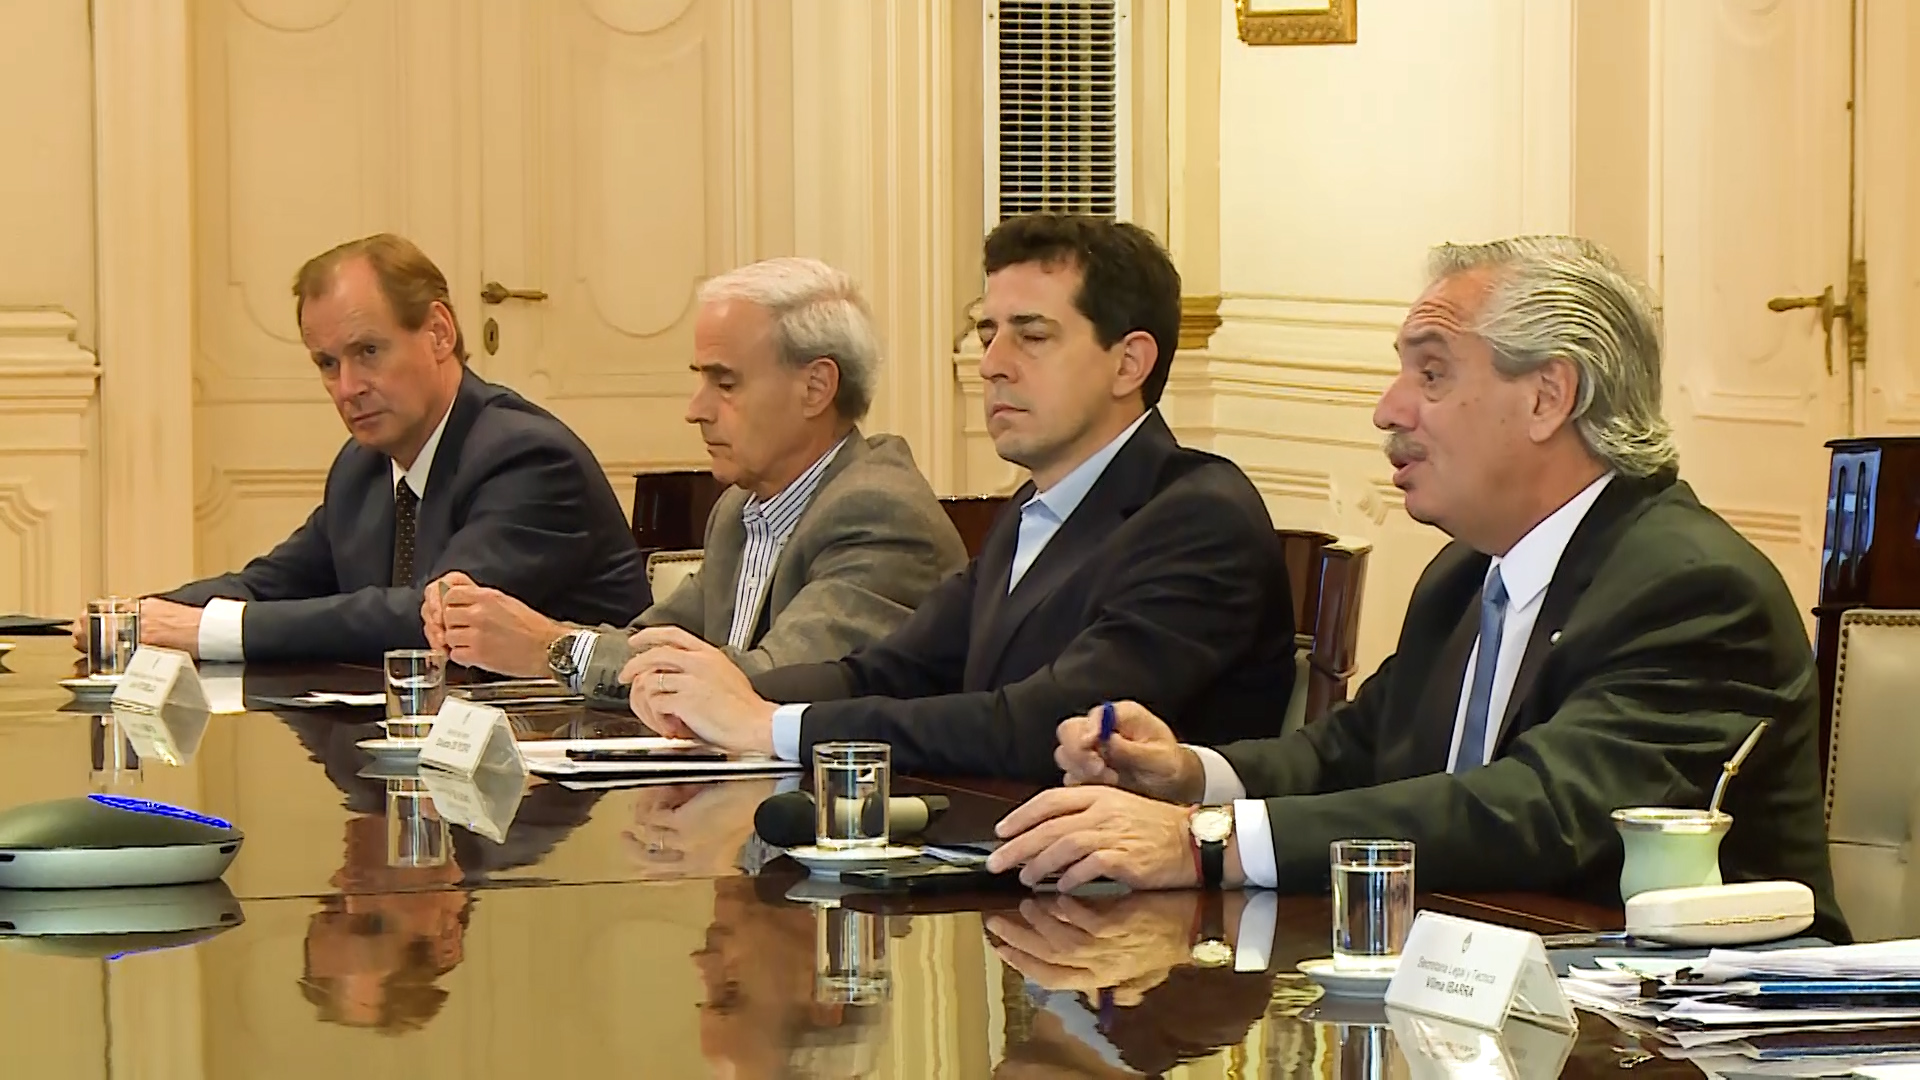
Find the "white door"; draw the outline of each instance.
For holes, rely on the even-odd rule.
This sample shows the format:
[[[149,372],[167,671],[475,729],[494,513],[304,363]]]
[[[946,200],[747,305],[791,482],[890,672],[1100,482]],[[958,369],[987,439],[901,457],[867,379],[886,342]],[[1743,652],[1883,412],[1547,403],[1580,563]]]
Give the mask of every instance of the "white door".
[[[1820,293],[1830,284],[1843,296],[1847,270],[1849,42],[1849,5],[1837,2],[1752,3],[1735,0],[1669,0],[1658,7],[1660,152],[1659,227],[1667,344],[1666,405],[1682,447],[1682,473],[1701,497],[1775,561],[1804,612],[1815,604],[1828,460],[1824,442],[1847,431],[1844,326],[1837,327],[1830,372],[1824,332],[1815,309],[1771,311],[1770,299]]]
[[[1866,260],[1868,286],[1866,359],[1857,390],[1858,432],[1863,435],[1920,435],[1920,69],[1920,13],[1909,0],[1865,0],[1860,80],[1863,87],[1859,136],[1859,252]]]
[[[751,211],[736,195],[750,183],[742,149],[752,114],[735,106],[738,68],[729,21],[736,6],[721,0],[615,3],[494,0],[480,8],[480,271],[471,305],[483,351],[487,320],[497,322],[498,350],[484,361],[489,375],[553,410],[591,445],[625,502],[636,467],[707,466],[698,435],[682,418],[696,379],[690,370],[695,291],[701,280],[742,261],[742,235]],[[488,284],[544,298],[492,300],[477,293]]]

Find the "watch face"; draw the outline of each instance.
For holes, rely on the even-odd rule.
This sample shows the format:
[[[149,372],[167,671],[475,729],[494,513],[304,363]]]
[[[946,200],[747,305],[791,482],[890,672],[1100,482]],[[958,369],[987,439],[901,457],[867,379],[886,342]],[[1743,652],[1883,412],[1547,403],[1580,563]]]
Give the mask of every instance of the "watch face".
[[[1193,812],[1190,821],[1190,827],[1195,838],[1204,842],[1223,842],[1231,835],[1233,822],[1231,810],[1223,807],[1206,807]]]

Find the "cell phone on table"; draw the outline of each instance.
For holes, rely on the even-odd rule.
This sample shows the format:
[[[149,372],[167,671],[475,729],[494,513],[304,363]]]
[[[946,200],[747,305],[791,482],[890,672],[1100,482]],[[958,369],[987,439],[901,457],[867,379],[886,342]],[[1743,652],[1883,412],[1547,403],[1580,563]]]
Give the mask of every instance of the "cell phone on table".
[[[666,747],[647,749],[632,748],[614,749],[567,749],[566,754],[570,760],[584,762],[636,763],[668,760],[675,761],[727,761],[731,756],[724,750],[712,747],[691,746],[687,747]]]
[[[949,892],[1017,889],[1026,890],[1016,873],[995,874],[987,871],[983,865],[965,865],[928,860],[870,869],[841,871],[838,877],[842,884],[880,892],[914,895]]]

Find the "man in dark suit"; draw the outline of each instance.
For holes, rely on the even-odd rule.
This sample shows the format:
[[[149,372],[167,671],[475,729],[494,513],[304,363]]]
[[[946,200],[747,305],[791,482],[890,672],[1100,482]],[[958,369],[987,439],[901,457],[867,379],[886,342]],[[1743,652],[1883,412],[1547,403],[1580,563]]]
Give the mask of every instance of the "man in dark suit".
[[[465,349],[442,273],[415,245],[397,236],[382,234],[344,244],[307,262],[294,281],[297,319],[321,379],[352,436],[331,465],[321,506],[285,541],[240,571],[191,584],[141,604],[141,640],[214,660],[375,660],[387,649],[426,646],[420,610],[423,584],[458,568],[477,581],[511,590],[563,618],[592,622],[626,618],[649,602],[644,564],[604,473],[581,441],[556,418],[507,389],[489,384],[467,369]]]
[[[1145,708],[1122,706],[1118,734],[1103,746],[1088,718],[1063,721],[1057,759],[1075,787],[1040,795],[1007,818],[993,863],[1035,881],[1064,870],[1063,886],[1106,875],[1147,887],[1249,883],[1299,890],[1327,887],[1331,840],[1377,836],[1415,840],[1420,888],[1556,892],[1617,905],[1623,848],[1610,814],[1632,806],[1705,808],[1724,764],[1762,721],[1770,724],[1726,796],[1733,823],[1719,854],[1727,880],[1793,878],[1813,888],[1820,913],[1814,932],[1845,937],[1832,892],[1817,768],[1815,671],[1802,620],[1774,566],[1676,479],[1676,453],[1660,411],[1660,338],[1653,298],[1596,246],[1571,238],[1524,238],[1436,252],[1433,284],[1409,312],[1397,344],[1402,369],[1375,411],[1409,514],[1455,538],[1427,568],[1410,600],[1397,653],[1326,720],[1281,737],[1209,750],[1187,747]]]
[[[1211,744],[1262,733],[1290,694],[1294,671],[1292,603],[1277,539],[1258,492],[1238,468],[1220,457],[1179,447],[1157,410],[1179,334],[1179,278],[1164,250],[1142,229],[1092,218],[1033,214],[1001,224],[985,243],[987,284],[980,329],[987,426],[1000,456],[1032,472],[970,566],[935,590],[900,630],[838,662],[780,667],[748,679],[716,652],[676,628],[645,630],[635,640],[652,646],[627,666],[635,712],[657,730],[803,760],[815,743],[863,738],[889,742],[898,770],[1055,780],[1052,731],[1060,719],[1119,696],[1151,701],[1190,740]]]

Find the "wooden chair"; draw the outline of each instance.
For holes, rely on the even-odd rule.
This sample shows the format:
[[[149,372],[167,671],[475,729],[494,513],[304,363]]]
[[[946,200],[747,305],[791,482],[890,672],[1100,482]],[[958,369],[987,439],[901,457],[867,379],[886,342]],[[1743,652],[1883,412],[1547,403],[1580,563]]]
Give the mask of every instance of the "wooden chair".
[[[724,486],[704,469],[636,473],[631,529],[636,543],[643,552],[689,550],[703,547],[707,519]]]
[[[977,557],[995,520],[1008,501],[1006,496],[955,496],[940,499],[941,504],[960,535],[969,558]]]
[[[1370,542],[1313,530],[1276,529],[1287,568],[1295,611],[1296,649],[1299,660],[1296,687],[1283,730],[1322,719],[1333,706],[1349,700],[1349,684],[1357,669],[1357,639]]]

